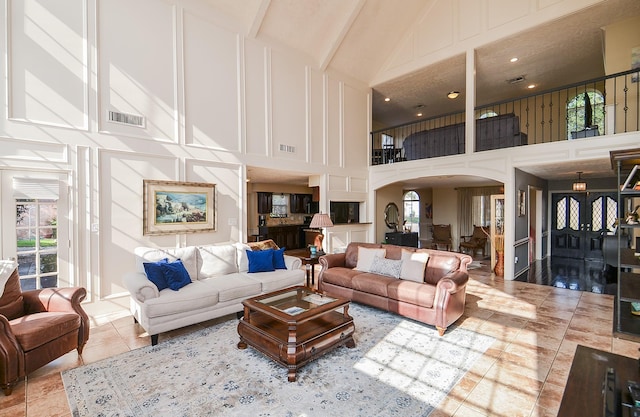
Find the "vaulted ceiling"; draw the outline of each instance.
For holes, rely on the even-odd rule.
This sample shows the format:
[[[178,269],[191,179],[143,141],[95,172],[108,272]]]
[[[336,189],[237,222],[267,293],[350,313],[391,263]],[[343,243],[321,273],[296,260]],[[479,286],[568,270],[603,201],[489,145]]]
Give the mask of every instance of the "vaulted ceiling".
[[[435,0],[201,0],[234,21],[248,37],[268,41],[306,54],[319,68],[339,71],[363,82],[373,88],[372,117],[376,126],[392,126],[416,120],[416,107],[420,105],[425,117],[464,110],[465,88],[465,55],[446,58],[420,70],[375,84],[389,59],[406,39],[410,30],[428,14]],[[540,91],[604,75],[603,27],[640,14],[640,0],[605,0],[580,11],[476,49],[476,104],[485,104],[528,94],[527,85],[531,83]],[[461,91],[460,97],[455,100],[446,99],[446,93],[453,90]],[[507,80],[524,75],[526,82],[511,85]],[[514,65],[508,60],[515,55],[520,59]],[[391,102],[384,102],[384,97],[392,97]]]
[[[406,37],[408,32],[429,12],[435,0],[285,0],[202,0],[236,22],[249,37],[266,40],[306,54],[321,69],[333,69],[362,81],[374,88],[373,119],[378,125],[391,126],[416,120],[416,106],[421,105],[424,117],[464,110],[465,60],[464,55],[449,58],[412,73],[373,86],[386,63]],[[640,0],[607,0],[567,16],[476,49],[476,104],[485,104],[530,93],[525,87],[532,82],[539,91],[604,75],[603,28],[612,23],[640,14]],[[456,100],[446,99],[446,92],[455,90],[463,94]],[[506,81],[524,75],[526,83],[510,84]],[[510,64],[508,60],[514,56],[520,57],[518,63]],[[389,104],[382,101],[386,97],[393,97]]]

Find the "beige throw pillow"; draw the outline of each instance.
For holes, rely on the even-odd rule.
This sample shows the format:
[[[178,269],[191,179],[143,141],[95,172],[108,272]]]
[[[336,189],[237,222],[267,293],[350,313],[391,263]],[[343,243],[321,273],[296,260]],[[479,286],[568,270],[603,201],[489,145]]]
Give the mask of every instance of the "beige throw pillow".
[[[416,252],[405,250],[403,248],[401,257],[402,265],[400,276],[401,279],[409,280],[417,282],[424,282],[424,272],[429,256],[427,252]]]
[[[355,269],[361,271],[366,272],[370,272],[372,263],[375,256],[376,257],[385,258],[386,249],[382,248],[372,248],[358,247],[358,257],[357,264]]]

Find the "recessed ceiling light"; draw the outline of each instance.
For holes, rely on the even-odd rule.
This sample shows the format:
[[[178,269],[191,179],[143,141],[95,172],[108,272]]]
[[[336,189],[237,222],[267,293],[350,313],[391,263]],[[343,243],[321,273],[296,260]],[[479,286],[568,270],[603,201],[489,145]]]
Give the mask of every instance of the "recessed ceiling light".
[[[417,115],[415,116],[420,117],[424,115],[421,113],[417,113]]]
[[[447,94],[447,98],[454,99],[458,97],[460,93],[457,91],[452,91]]]
[[[514,57],[510,59],[510,62],[513,63],[518,61],[518,58],[516,57]]]
[[[528,89],[532,89],[536,87],[536,86],[535,84],[531,84],[527,86]]]
[[[387,96],[384,100],[385,102],[389,102],[391,99],[388,97]]]

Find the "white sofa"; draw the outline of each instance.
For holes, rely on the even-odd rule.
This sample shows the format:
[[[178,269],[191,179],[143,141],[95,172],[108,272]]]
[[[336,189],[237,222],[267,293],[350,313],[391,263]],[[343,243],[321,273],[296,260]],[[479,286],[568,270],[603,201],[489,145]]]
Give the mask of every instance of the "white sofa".
[[[158,334],[233,313],[237,313],[243,310],[242,301],[248,298],[292,286],[304,284],[305,275],[300,258],[284,255],[285,262],[287,269],[277,269],[271,272],[248,273],[249,265],[246,250],[251,250],[249,245],[239,243],[219,245],[193,246],[180,248],[166,249],[139,247],[135,249],[136,272],[126,273],[123,278],[124,284],[130,293],[130,307],[135,320],[145,329],[152,339],[152,346],[158,343]],[[192,282],[177,291],[168,288],[159,291],[157,286],[146,277],[143,262],[159,262],[165,258],[170,262],[180,259],[188,272]]]

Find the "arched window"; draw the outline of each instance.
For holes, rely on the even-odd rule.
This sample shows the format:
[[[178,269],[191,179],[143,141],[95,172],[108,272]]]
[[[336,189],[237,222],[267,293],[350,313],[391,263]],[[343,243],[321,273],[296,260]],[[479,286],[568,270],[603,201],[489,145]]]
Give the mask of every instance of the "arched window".
[[[576,95],[567,102],[567,138],[573,138],[578,137],[577,132],[581,132],[587,130],[598,130],[598,135],[604,134],[604,97],[602,93],[596,90],[590,90]]]
[[[419,213],[420,205],[419,196],[417,192],[413,191],[409,191],[404,194],[403,201],[404,210],[403,211],[404,229],[413,232],[419,232]]]

